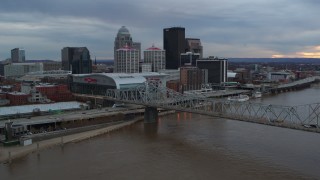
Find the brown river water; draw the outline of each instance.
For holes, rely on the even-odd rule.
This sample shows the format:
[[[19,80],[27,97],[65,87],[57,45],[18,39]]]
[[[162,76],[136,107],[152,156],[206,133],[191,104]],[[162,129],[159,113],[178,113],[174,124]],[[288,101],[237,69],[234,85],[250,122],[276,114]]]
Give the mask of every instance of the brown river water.
[[[42,151],[39,156],[35,153],[14,161],[10,164],[0,164],[0,180],[15,179],[28,180],[41,179],[45,180],[72,179],[82,180],[91,179],[160,179],[256,179],[320,179],[320,134],[257,124],[237,121],[181,112],[161,117],[157,124],[145,124],[141,122],[111,133],[76,143],[67,144],[63,147],[58,146]],[[270,104],[296,105],[320,102],[320,89],[313,88],[291,92],[270,96],[265,96],[261,99],[251,100],[256,102]]]

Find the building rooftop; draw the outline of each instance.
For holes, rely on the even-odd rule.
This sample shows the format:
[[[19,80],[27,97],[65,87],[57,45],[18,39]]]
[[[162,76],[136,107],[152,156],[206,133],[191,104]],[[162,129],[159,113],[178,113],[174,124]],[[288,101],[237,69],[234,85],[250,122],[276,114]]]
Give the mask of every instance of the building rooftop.
[[[124,26],[122,26],[118,31],[118,35],[117,33],[118,37],[120,35],[130,35],[129,30]]]
[[[15,92],[10,92],[6,94],[17,95],[28,95],[28,94],[20,92],[14,91]]]
[[[153,46],[145,50],[153,51],[160,50],[163,50],[159,48],[154,46],[155,45],[151,45]]]
[[[54,75],[58,74],[59,75],[64,74],[69,75],[67,74],[71,74],[71,71],[61,70],[53,70],[49,71],[40,71],[32,72],[28,72],[27,75],[43,75],[47,74]]]
[[[277,72],[269,72],[270,74],[277,75],[290,75],[291,73],[283,71],[279,71]]]
[[[143,73],[101,73],[83,74],[74,74],[71,76],[78,77],[87,77],[96,82],[95,79],[92,79],[92,76],[104,76],[113,79],[115,84],[119,90],[121,85],[136,84],[141,84],[146,82],[146,78],[151,77],[162,77],[167,76],[169,75],[164,73],[150,72],[145,72]]]
[[[25,63],[26,62],[22,63],[11,63],[11,65],[31,65],[42,64],[42,62],[33,62],[29,63],[31,62]]]
[[[125,51],[133,50],[137,50],[127,45],[125,45],[125,46],[116,50],[117,51],[123,50],[122,51],[124,50]]]
[[[47,104],[38,104],[30,105],[16,106],[0,107],[0,116],[8,115],[21,114],[28,113],[32,113],[34,109],[38,108],[40,111],[59,110],[63,110],[80,108],[80,105],[84,103],[82,103],[74,101],[70,102],[63,102]]]

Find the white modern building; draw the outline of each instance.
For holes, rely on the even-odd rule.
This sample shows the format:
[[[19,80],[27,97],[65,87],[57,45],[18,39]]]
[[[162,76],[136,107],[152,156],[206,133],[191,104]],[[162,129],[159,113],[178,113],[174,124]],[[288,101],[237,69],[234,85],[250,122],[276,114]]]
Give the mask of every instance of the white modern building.
[[[32,81],[34,82],[41,81],[41,79],[46,78],[44,77],[59,79],[67,79],[67,76],[72,73],[71,71],[59,70],[54,70],[50,71],[42,71],[30,72],[23,76],[17,79],[19,81]]]
[[[141,66],[141,71],[142,73],[147,72],[152,72],[152,64],[150,63],[142,63]]]
[[[159,72],[159,70],[165,69],[166,65],[165,62],[166,64],[165,50],[158,48],[153,45],[153,46],[149,48],[144,51],[144,63],[150,63],[152,66],[152,72]]]
[[[43,71],[43,63],[13,63],[4,66],[4,76],[7,77],[20,77],[25,75],[30,72]]]
[[[291,78],[295,78],[295,76],[291,73],[282,71],[280,72],[269,72],[267,76],[268,80],[274,81],[289,80]]]
[[[132,47],[126,46],[117,50],[116,51],[116,57],[115,62],[117,62],[115,65],[115,72],[120,73],[139,73],[139,62],[140,54],[139,50],[131,48]]]
[[[129,73],[131,74],[123,73],[103,73],[81,74],[73,74],[69,76],[69,85],[71,92],[75,93],[86,94],[104,95],[108,89],[119,89],[121,90],[135,88],[140,85],[144,85],[148,81],[156,82],[159,86],[166,87],[166,80],[167,74],[154,72],[148,72],[146,73]]]

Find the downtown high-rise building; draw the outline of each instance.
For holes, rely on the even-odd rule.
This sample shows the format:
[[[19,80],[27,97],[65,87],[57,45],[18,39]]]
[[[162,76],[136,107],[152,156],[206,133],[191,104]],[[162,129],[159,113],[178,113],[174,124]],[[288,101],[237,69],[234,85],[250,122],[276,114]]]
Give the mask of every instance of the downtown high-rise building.
[[[208,71],[208,83],[219,84],[225,82],[227,82],[227,75],[228,65],[228,61],[227,59],[210,56],[210,57],[207,58],[203,58],[196,60],[196,66],[201,69],[207,69]]]
[[[165,66],[166,62],[165,54],[165,50],[158,48],[153,45],[153,46],[149,48],[144,51],[144,63],[149,64],[151,64],[151,71],[153,72],[157,72],[166,68]]]
[[[72,74],[83,74],[92,73],[92,61],[90,57],[90,53],[88,49],[85,47],[65,47],[61,50],[62,70],[72,71]]]
[[[11,50],[11,61],[14,63],[18,63],[25,62],[26,58],[25,60],[25,50],[23,49],[17,48],[15,48]]]
[[[43,63],[11,63],[4,66],[4,76],[7,77],[12,77],[16,78],[17,77],[21,77],[27,74],[27,73],[34,72],[43,71]]]
[[[193,66],[185,66],[180,68],[180,85],[181,85],[183,89],[181,90],[185,91],[194,90],[199,90],[201,89],[203,85],[208,83],[208,70],[206,69],[201,69],[197,67]]]
[[[114,46],[114,56],[116,56],[116,50],[122,48],[126,46],[131,47],[132,47],[133,43],[132,38],[130,34],[128,29],[124,26],[122,26],[118,31],[117,35],[115,39]],[[116,59],[116,57],[113,58]]]
[[[167,28],[163,29],[163,45],[164,49],[166,52],[166,69],[177,69],[179,68],[180,58],[181,53],[184,53],[185,51],[185,28],[181,27],[173,27],[171,28]]]
[[[179,62],[180,67],[186,66],[186,65],[188,66],[193,65],[191,66],[196,66],[196,60],[200,59],[201,56],[200,53],[186,52],[187,53],[182,53],[180,56],[180,64]]]
[[[139,73],[139,60],[140,54],[139,50],[133,48],[128,46],[126,46],[124,47],[116,50],[115,58],[116,57],[115,61],[116,63],[114,71],[118,73]]]
[[[201,59],[202,57],[203,59],[203,45],[202,47],[200,39],[196,38],[186,38],[186,43],[185,52],[190,52],[195,54],[199,54]]]
[[[128,29],[124,26],[122,26],[118,31],[117,35],[114,42],[114,61],[115,71],[116,73],[118,68],[118,64],[117,59],[119,59],[117,56],[117,50],[122,48],[126,48],[135,49],[139,51],[138,58],[139,63],[141,60],[141,43],[137,42],[133,42],[131,35]]]
[[[141,43],[139,42],[133,42],[132,44],[132,48],[138,50],[139,52],[139,62],[141,62],[141,53],[142,55],[141,48]]]

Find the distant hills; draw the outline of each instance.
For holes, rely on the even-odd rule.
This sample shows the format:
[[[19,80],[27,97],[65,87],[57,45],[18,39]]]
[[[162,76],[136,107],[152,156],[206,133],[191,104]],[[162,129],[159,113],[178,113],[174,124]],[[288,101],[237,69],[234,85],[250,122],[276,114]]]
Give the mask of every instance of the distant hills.
[[[108,66],[110,66],[114,65],[114,61],[112,60],[96,60],[96,63],[95,60],[93,60],[93,64],[96,64],[94,63],[99,64],[104,64]]]
[[[284,63],[313,63],[320,64],[320,58],[229,58],[228,61],[231,62],[237,62],[254,63],[264,63],[262,62],[269,63],[275,62]],[[113,60],[97,60],[97,63],[108,63],[106,64],[112,63],[113,65]]]
[[[316,64],[320,64],[320,58],[228,58],[228,61],[231,62],[235,62],[242,63],[240,62],[247,63],[301,63]],[[112,60],[109,59],[105,60],[96,60],[96,63],[99,64],[106,64],[111,65],[115,62]],[[58,61],[46,60],[27,60],[27,62],[56,62]],[[93,60],[93,63],[95,63],[95,60]]]
[[[25,61],[29,63],[40,62],[58,62],[60,61],[48,60],[27,60]]]
[[[236,62],[253,63],[307,63],[320,64],[320,58],[228,58],[229,62]]]
[[[112,60],[97,60],[96,59],[97,64],[112,64],[115,62]],[[31,63],[36,62],[60,62],[62,61],[48,60],[27,60],[25,61]],[[95,60],[94,60],[92,60],[94,64]]]

